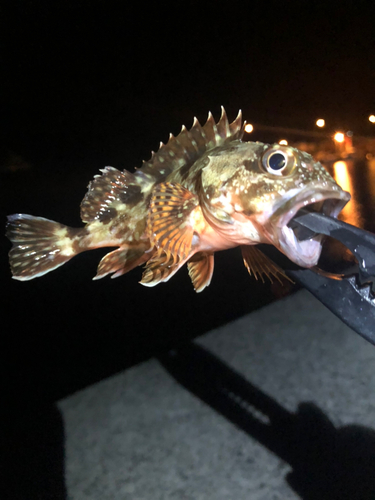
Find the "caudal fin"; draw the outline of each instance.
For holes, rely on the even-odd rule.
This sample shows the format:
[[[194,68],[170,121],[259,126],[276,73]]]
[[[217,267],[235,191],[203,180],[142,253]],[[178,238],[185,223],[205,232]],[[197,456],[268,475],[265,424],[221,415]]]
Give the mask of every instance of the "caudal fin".
[[[13,245],[9,253],[10,264],[13,277],[18,280],[29,280],[43,275],[53,270],[62,265],[79,252],[74,249],[74,242],[73,237],[78,230],[73,229],[61,224],[44,218],[31,216],[24,214],[15,214],[8,217],[7,231],[6,235],[12,241]]]

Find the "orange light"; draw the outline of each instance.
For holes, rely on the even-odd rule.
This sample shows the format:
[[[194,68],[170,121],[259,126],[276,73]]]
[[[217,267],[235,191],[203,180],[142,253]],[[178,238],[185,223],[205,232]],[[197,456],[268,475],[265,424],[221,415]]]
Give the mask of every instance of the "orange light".
[[[345,221],[356,226],[363,227],[363,221],[361,215],[360,208],[358,204],[357,197],[355,196],[354,189],[349,172],[348,166],[348,162],[342,161],[336,161],[333,166],[333,175],[337,183],[346,191],[350,192],[352,196],[351,200],[344,206],[341,213]]]
[[[370,115],[369,118],[368,118],[371,123],[375,123],[375,115]]]
[[[339,143],[340,143],[344,142],[345,138],[344,134],[341,132],[336,132],[334,136],[334,140]]]
[[[254,129],[253,124],[252,126],[249,122],[247,125],[246,123],[244,130],[246,131],[244,132],[251,133]]]
[[[316,121],[316,125],[319,127],[324,127],[325,125],[325,120],[323,119],[319,119]]]
[[[284,139],[282,140],[280,140],[279,143],[281,145],[288,145],[288,141]]]
[[[350,177],[348,171],[347,163],[343,161],[338,161],[333,164],[334,171],[334,177],[338,184],[346,191],[351,191],[351,184]]]

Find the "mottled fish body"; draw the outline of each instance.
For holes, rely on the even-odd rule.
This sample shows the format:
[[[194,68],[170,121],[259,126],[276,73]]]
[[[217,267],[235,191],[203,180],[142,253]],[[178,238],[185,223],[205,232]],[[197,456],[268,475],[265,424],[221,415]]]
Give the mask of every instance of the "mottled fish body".
[[[272,244],[296,263],[304,267],[313,267],[317,262],[321,253],[322,235],[317,235],[308,240],[300,241],[289,224],[300,208],[305,207],[336,217],[350,198],[349,194],[341,189],[324,168],[309,155],[292,147],[242,141],[243,129],[241,114],[230,124],[223,108],[220,120],[217,124],[210,113],[204,127],[195,118],[191,130],[183,128],[177,138],[171,135],[167,144],[161,144],[160,149],[139,169],[132,173],[107,167],[90,182],[88,191],[81,204],[81,217],[86,226],[79,229],[71,228],[47,219],[23,214],[8,216],[7,235],[13,244],[9,255],[13,278],[20,280],[28,280],[41,276],[65,263],[74,256],[84,251],[100,247],[118,247],[100,260],[95,280],[111,274],[113,278],[124,274],[137,266],[146,264],[141,283],[149,287],[167,281],[186,262],[195,290],[199,292],[209,285],[213,272],[215,251],[241,246],[244,262],[249,272],[258,277],[274,275],[278,279],[284,273],[254,246],[259,243]]]

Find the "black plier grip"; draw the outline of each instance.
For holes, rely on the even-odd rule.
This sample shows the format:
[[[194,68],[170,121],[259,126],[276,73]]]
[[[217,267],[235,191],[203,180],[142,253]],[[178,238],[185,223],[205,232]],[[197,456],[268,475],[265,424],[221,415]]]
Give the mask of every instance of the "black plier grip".
[[[372,292],[372,287],[375,277],[375,235],[339,220],[324,215],[316,212],[309,212],[301,210],[293,220],[293,226],[300,226],[312,234],[323,234],[335,238],[345,245],[355,256],[358,262],[356,272],[346,276],[340,276],[341,279],[332,279],[316,270],[305,269],[285,270],[287,275],[306,288],[329,309],[356,332],[375,346],[375,298]]]

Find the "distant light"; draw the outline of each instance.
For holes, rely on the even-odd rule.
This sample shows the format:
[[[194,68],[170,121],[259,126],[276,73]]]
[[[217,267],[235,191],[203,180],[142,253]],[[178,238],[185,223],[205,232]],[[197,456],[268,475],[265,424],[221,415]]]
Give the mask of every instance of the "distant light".
[[[284,139],[282,140],[280,140],[279,143],[281,145],[288,145],[288,141]]]
[[[336,132],[334,136],[334,140],[339,143],[340,143],[344,142],[345,138],[344,134],[341,132]]]
[[[334,177],[337,182],[345,191],[349,191],[351,190],[350,179],[346,162],[342,161],[338,161],[333,164],[334,171]]]
[[[375,115],[370,115],[369,118],[368,118],[371,123],[375,123]]]
[[[244,132],[251,133],[254,129],[253,124],[252,126],[249,122],[247,125],[246,123],[244,130],[246,131]]]
[[[323,119],[319,119],[316,121],[316,125],[319,127],[324,127],[325,125],[325,120]]]

